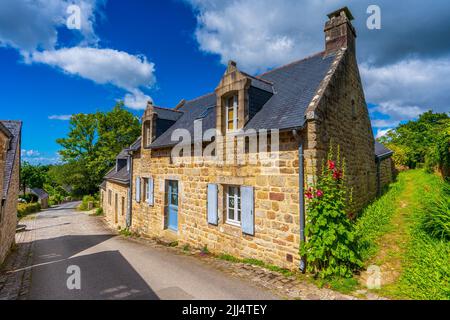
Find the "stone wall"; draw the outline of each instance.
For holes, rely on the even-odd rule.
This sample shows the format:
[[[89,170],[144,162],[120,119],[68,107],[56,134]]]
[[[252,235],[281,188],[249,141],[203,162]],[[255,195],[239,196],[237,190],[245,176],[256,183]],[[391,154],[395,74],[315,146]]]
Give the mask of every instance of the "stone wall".
[[[340,49],[337,54],[331,69],[323,81],[318,91],[307,111],[307,124],[305,154],[307,182],[311,184],[315,176],[321,171],[323,161],[325,160],[331,143],[335,150],[339,145],[341,157],[345,160],[345,177],[347,186],[353,189],[353,204],[351,210],[356,212],[360,210],[376,196],[377,183],[376,178],[376,167],[374,149],[374,139],[355,54],[351,49]]]
[[[382,192],[385,188],[385,187],[395,180],[395,165],[393,159],[392,160],[391,156],[380,161],[379,165],[380,185],[380,191]]]
[[[272,165],[264,166],[260,163],[252,165],[180,164],[171,163],[170,148],[152,151],[143,149],[141,160],[135,161],[133,182],[139,177],[152,177],[154,181],[154,205],[151,206],[144,202],[136,203],[136,189],[133,187],[133,216],[132,229],[146,236],[153,237],[160,237],[185,243],[200,248],[206,246],[213,253],[227,253],[237,257],[259,259],[269,263],[296,270],[299,262],[299,230],[298,145],[291,132],[280,133],[280,148],[278,160],[274,160],[275,169]],[[242,233],[241,228],[226,223],[224,213],[224,190],[225,185],[253,186],[255,197],[255,236],[249,236]],[[166,180],[176,180],[179,184],[179,200],[178,233],[165,228]],[[207,183],[215,183],[219,185],[219,226],[209,225],[207,221]]]
[[[128,204],[128,186],[108,181],[107,180],[106,189],[104,195],[104,199],[102,199],[104,214],[107,221],[113,227],[122,229],[126,228],[126,216]],[[109,192],[111,192],[111,201],[109,201]],[[116,195],[117,197],[117,210],[116,207]]]
[[[20,155],[20,143],[17,144],[16,155],[13,170],[7,197],[5,205],[3,219],[0,223],[0,264],[3,262],[11,247],[15,241],[15,235],[17,223],[17,202],[19,191]],[[0,171],[4,172],[4,167],[0,167]],[[3,186],[3,178],[0,182]]]

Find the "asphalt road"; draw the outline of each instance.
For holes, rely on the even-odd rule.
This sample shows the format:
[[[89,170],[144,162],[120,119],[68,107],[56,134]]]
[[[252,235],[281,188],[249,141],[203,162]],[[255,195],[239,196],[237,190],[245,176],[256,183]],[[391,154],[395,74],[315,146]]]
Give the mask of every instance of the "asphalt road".
[[[71,203],[39,213],[34,223],[35,237],[31,286],[28,299],[200,299],[209,299],[234,300],[251,299],[262,300],[279,298],[271,293],[255,286],[249,281],[244,281],[215,269],[193,257],[174,254],[165,248],[157,248],[142,244],[111,234],[97,218],[75,211],[76,203]]]

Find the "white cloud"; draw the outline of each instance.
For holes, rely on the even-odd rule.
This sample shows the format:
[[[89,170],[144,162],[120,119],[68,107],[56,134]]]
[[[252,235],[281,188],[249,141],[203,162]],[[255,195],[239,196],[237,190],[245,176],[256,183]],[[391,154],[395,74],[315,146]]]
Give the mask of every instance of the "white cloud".
[[[135,90],[131,93],[127,94],[126,95],[124,99],[124,104],[128,107],[132,109],[138,110],[142,110],[146,108],[149,101],[153,102],[152,98],[147,95],[143,94],[140,90]]]
[[[76,75],[99,84],[110,84],[127,92],[125,98],[130,108],[141,109],[145,108],[144,99],[151,99],[141,91],[149,88],[155,83],[154,64],[147,61],[146,57],[141,55],[133,55],[122,51],[97,47],[99,40],[94,30],[96,14],[100,14],[99,9],[107,0],[0,0],[0,46],[5,46],[17,49],[21,54],[25,63],[43,63],[57,68],[71,75]],[[58,40],[58,28],[65,28],[69,14],[67,10],[71,4],[79,5],[81,14],[81,29],[73,31],[74,35],[78,34],[78,45],[70,48],[61,48],[62,44]],[[58,120],[69,120],[66,118]]]
[[[57,28],[65,26],[68,15],[66,11],[69,5],[74,4],[78,5],[81,10],[81,29],[73,31],[82,35],[84,44],[95,44],[98,39],[94,32],[95,14],[96,8],[105,1],[87,0],[35,0],[31,1],[27,0],[2,0],[0,3],[0,44],[18,49],[25,57],[31,52],[41,49],[48,50],[55,48],[58,41],[58,35]]]
[[[391,116],[391,120],[409,120],[415,118],[424,111],[431,109],[440,112],[445,112],[449,111],[450,91],[450,59],[420,60],[412,59],[398,62],[394,64],[378,67],[371,66],[365,63],[361,65],[360,69],[364,84],[366,97],[369,102],[376,104],[375,111]]]
[[[32,150],[22,149],[21,152],[23,156],[30,157],[36,157],[40,156],[40,152],[35,150]]]
[[[388,131],[390,131],[394,128],[387,128],[389,129],[382,130],[378,130],[377,134],[376,135],[376,139],[380,138],[384,136],[390,132]]]
[[[67,121],[71,119],[72,115],[52,115],[48,117],[48,119],[53,120],[58,120]]]
[[[30,58],[30,62],[35,63],[43,63],[58,68],[66,73],[79,76],[93,81],[99,84],[111,84],[129,92],[125,98],[125,105],[134,109],[145,109],[146,103],[142,100],[151,98],[142,93],[140,88],[149,89],[155,82],[155,68],[153,63],[147,61],[146,56],[136,55],[132,55],[125,52],[111,49],[105,49],[82,47],[74,47],[33,53]]]

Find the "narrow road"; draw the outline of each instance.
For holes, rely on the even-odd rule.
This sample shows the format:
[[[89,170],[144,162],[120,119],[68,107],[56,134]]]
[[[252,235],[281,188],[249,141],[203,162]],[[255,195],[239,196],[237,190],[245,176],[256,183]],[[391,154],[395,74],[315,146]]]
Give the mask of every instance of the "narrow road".
[[[228,299],[232,300],[251,299],[280,299],[271,293],[255,286],[251,283],[216,270],[193,257],[174,254],[165,248],[156,248],[125,239],[110,233],[99,219],[73,210],[78,203],[70,203],[40,213],[34,222],[35,237],[31,286],[28,298],[33,299]],[[79,270],[81,275],[80,280],[81,289],[69,289],[68,284],[77,284],[74,270]]]

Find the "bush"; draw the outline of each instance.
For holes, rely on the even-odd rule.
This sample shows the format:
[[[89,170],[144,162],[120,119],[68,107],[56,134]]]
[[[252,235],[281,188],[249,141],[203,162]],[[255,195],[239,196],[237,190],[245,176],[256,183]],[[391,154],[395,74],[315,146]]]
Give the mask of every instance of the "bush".
[[[427,205],[424,217],[423,225],[425,230],[432,236],[439,239],[446,240],[450,240],[450,189],[449,185],[443,182],[441,186],[437,186],[442,190],[437,191],[433,193],[427,192],[425,198]]]
[[[86,211],[90,208],[88,206],[89,202],[93,202],[92,203],[94,207],[98,207],[98,201],[93,197],[95,196],[87,195],[82,198],[82,202],[78,208],[78,209],[82,211]]]
[[[318,274],[322,279],[336,276],[349,278],[353,276],[353,272],[362,267],[362,263],[358,251],[358,244],[354,224],[350,219],[346,210],[352,196],[348,197],[346,188],[344,184],[344,165],[340,163],[339,147],[337,151],[336,161],[333,161],[333,151],[330,147],[327,165],[323,165],[322,173],[318,178],[317,183],[309,188],[305,194],[308,199],[307,207],[308,211],[305,232],[308,241],[301,244],[300,255],[307,257],[307,271]]]
[[[26,195],[21,195],[20,198],[24,200],[28,203],[33,203],[38,202],[38,198],[35,194],[29,193],[24,194]]]
[[[35,213],[40,211],[41,209],[41,205],[38,203],[30,203],[32,204],[26,203],[19,203],[17,207],[17,212],[18,218],[21,218],[29,214]]]

